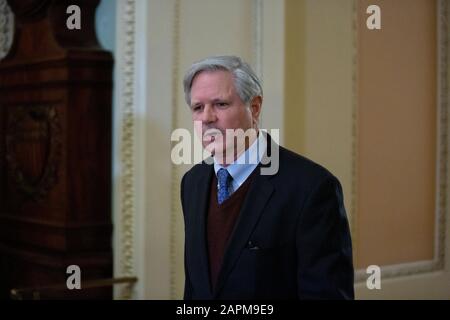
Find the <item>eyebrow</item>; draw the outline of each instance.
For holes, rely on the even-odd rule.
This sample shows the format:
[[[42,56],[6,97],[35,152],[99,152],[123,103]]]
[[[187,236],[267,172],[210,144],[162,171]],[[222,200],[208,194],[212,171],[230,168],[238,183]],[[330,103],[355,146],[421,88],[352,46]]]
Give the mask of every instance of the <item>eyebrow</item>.
[[[222,102],[226,101],[224,102],[229,102],[232,100],[229,98],[215,98],[210,101],[213,103]],[[194,102],[189,106],[193,107],[195,106],[204,104],[204,103],[200,101],[195,101],[197,102]]]

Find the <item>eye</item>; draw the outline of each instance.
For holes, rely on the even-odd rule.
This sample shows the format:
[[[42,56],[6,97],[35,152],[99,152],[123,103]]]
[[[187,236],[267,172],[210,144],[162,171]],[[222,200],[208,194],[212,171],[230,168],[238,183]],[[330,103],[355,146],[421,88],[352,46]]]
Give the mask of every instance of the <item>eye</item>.
[[[201,110],[202,108],[202,106],[200,105],[195,105],[191,107],[191,108],[193,112],[197,112]]]
[[[217,102],[216,105],[217,106],[221,108],[223,108],[229,106],[229,103],[225,102]]]

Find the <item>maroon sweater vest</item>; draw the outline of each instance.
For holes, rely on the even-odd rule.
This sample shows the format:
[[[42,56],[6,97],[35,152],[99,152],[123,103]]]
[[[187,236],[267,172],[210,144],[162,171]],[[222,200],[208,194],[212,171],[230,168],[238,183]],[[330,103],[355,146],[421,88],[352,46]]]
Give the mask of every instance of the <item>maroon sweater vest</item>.
[[[250,176],[246,180],[231,196],[220,205],[218,204],[217,195],[217,178],[214,173],[213,176],[210,192],[209,207],[207,221],[207,236],[210,271],[210,278],[213,290],[214,289],[221,266],[223,258],[229,239],[234,227],[254,175],[257,170],[254,170]]]

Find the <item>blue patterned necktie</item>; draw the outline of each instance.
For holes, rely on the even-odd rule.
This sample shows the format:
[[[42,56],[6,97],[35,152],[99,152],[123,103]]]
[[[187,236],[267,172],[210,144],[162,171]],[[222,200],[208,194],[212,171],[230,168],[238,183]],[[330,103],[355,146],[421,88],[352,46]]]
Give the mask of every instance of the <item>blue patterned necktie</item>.
[[[217,175],[219,185],[218,196],[218,203],[221,204],[227,199],[229,198],[230,194],[229,189],[229,185],[231,178],[231,176],[226,169],[222,168],[218,170]]]

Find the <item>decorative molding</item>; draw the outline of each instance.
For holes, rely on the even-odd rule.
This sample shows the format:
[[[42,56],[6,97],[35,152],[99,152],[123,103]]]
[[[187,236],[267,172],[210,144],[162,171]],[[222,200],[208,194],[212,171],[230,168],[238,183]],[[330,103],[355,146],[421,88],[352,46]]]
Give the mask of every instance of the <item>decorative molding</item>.
[[[407,263],[392,265],[380,266],[381,272],[381,279],[387,279],[408,276],[432,272],[442,269],[442,265],[439,259],[428,261],[418,261]],[[357,283],[366,281],[368,275],[364,269],[360,269],[355,272],[355,282]]]
[[[263,15],[264,11],[263,0],[253,0],[252,5],[252,10],[253,14],[252,18],[253,38],[253,54],[254,66],[255,72],[261,81],[263,82],[263,63],[262,59],[263,41]]]
[[[263,0],[252,0],[252,36],[253,34],[252,44],[253,62],[254,70],[256,74],[264,86],[263,61],[263,17],[264,11]],[[263,120],[264,114],[264,109],[259,118],[259,123],[261,124]]]
[[[436,208],[437,208],[436,217],[436,226],[435,230],[437,230],[435,250],[436,268],[440,269],[444,268],[445,260],[445,242],[447,230],[446,225],[446,216],[448,209],[448,165],[450,160],[448,152],[448,132],[449,128],[448,117],[448,111],[450,107],[448,97],[449,91],[448,82],[449,72],[448,74],[449,44],[449,39],[450,33],[448,29],[449,10],[448,9],[448,0],[439,0],[437,13],[438,23],[438,100],[438,144],[437,157],[438,161],[437,176],[437,191],[438,189]]]
[[[176,238],[178,233],[176,228],[178,219],[182,216],[179,198],[180,191],[179,186],[182,172],[180,166],[176,165],[172,161],[171,176],[171,201],[170,224],[170,299],[177,299],[177,255],[177,249],[176,247],[178,242]],[[172,87],[171,102],[172,110],[171,114],[172,132],[178,127],[178,112],[179,102],[177,89],[180,84],[180,21],[181,17],[180,6],[181,5],[180,0],[175,0],[173,10],[174,10],[173,19],[173,34],[172,39],[173,43],[172,62]]]
[[[9,51],[11,47],[13,38],[14,28],[14,16],[9,6],[8,5],[6,0],[0,0],[0,60],[4,58]]]
[[[448,172],[447,168],[450,161],[448,150],[448,131],[450,125],[448,121],[448,111],[450,107],[448,98],[449,90],[448,82],[449,72],[449,66],[448,61],[450,46],[448,24],[449,19],[448,0],[438,0],[437,17],[438,21],[437,25],[438,39],[438,76],[437,105],[438,115],[437,136],[438,136],[436,184],[437,195],[436,195],[435,234],[434,256],[433,260],[421,261],[392,265],[381,266],[381,271],[383,279],[414,275],[432,272],[444,269],[445,265],[446,238],[447,238],[446,216],[448,215]],[[357,187],[357,130],[357,103],[356,101],[353,120],[354,122],[353,174],[354,186]],[[355,282],[362,282],[366,280],[367,276],[365,270],[361,269],[356,271]],[[354,100],[357,101],[357,65],[354,63]],[[352,206],[356,209],[356,204],[357,194],[355,189],[352,202]],[[356,211],[353,211],[352,220],[353,229],[356,225]],[[355,45],[353,49],[358,49]]]
[[[119,22],[123,48],[120,55],[117,58],[122,69],[118,70],[121,78],[118,99],[117,103],[121,121],[120,126],[120,165],[121,171],[120,188],[118,196],[120,199],[120,206],[119,219],[115,222],[120,224],[120,239],[119,244],[120,259],[119,272],[121,276],[134,276],[135,272],[135,261],[134,244],[135,202],[135,175],[136,175],[134,163],[135,151],[135,103],[134,99],[135,91],[135,17],[135,0],[127,0],[123,5],[123,15]],[[132,294],[131,291],[131,286],[125,286],[120,294],[121,299],[130,299]]]

